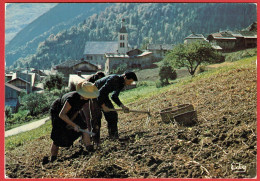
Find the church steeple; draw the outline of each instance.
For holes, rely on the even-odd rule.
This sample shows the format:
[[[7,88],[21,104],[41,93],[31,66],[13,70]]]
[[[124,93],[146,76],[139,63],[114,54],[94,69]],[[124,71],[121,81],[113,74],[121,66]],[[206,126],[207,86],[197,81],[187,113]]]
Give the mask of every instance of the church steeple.
[[[123,53],[125,54],[128,50],[128,35],[125,25],[125,19],[122,19],[121,23],[121,27],[118,35],[118,51],[119,53]]]

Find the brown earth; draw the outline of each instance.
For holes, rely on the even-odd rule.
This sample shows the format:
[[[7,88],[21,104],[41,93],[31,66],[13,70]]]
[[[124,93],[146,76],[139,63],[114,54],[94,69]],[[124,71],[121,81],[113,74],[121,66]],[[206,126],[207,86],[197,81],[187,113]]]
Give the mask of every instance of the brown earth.
[[[73,147],[68,149],[62,148],[58,160],[52,163],[42,164],[43,157],[49,154],[51,141],[48,135],[6,152],[6,174],[12,178],[254,178],[256,174],[256,157],[257,153],[256,142],[257,138],[256,127],[257,121],[256,116],[257,84],[256,67],[254,64],[219,73],[208,78],[199,79],[179,88],[172,89],[162,94],[128,105],[132,109],[146,110],[149,106],[152,115],[151,120],[147,123],[147,115],[130,113],[129,114],[119,113],[119,125],[120,139],[116,141],[106,139],[107,133],[106,122],[102,119],[101,147],[93,153],[87,153],[80,142],[76,141]],[[159,111],[168,107],[187,103],[192,104],[197,111],[198,119],[198,124],[192,127],[181,127],[173,123],[165,124],[161,119]],[[245,169],[239,171],[239,167]]]

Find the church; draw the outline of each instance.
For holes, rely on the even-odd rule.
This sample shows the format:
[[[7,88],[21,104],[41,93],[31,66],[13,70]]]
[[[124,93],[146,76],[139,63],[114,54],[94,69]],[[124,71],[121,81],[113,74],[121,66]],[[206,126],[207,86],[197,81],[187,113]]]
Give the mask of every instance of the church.
[[[128,34],[126,28],[124,24],[125,23],[125,19],[122,19],[121,25],[121,29],[119,31],[118,36],[118,40],[116,41],[87,41],[85,45],[84,53],[84,57],[86,61],[93,63],[91,64],[101,65],[101,66],[103,70],[106,60],[105,53],[111,54],[115,54],[118,53],[125,54],[131,49],[129,44],[128,43]]]
[[[125,26],[125,19],[122,19],[121,26],[120,31],[119,29],[117,41],[87,41],[85,45],[84,56],[85,60],[93,64],[100,65],[107,75],[114,69],[116,69],[119,65],[126,64],[129,69],[134,68],[143,68],[147,67],[151,64],[152,58],[152,52],[144,52],[138,49],[134,49],[129,45],[128,40],[128,34],[127,30]]]

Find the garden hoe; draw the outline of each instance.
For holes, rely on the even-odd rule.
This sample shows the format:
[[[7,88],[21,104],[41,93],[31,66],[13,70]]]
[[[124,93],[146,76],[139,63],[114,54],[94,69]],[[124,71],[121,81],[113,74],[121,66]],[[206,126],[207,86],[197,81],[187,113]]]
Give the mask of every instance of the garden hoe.
[[[89,134],[91,136],[95,136],[95,133],[89,131],[79,128],[79,130],[80,132]],[[73,129],[73,127],[71,126],[67,126],[67,129]]]
[[[129,110],[129,112],[140,113],[146,113],[148,117],[147,118],[146,124],[148,124],[151,119],[151,115],[149,109],[148,110],[148,111],[133,110]],[[111,109],[110,107],[109,111],[124,111],[124,109]]]

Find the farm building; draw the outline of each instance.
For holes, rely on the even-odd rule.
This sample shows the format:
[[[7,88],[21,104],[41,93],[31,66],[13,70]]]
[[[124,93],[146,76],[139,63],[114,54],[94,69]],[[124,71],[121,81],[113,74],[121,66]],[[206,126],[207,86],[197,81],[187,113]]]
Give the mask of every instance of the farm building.
[[[194,34],[194,33],[190,35],[184,39],[184,43],[190,43],[196,41],[207,41],[207,39],[201,34]]]
[[[207,39],[212,45],[216,45],[220,46],[223,50],[233,50],[235,48],[236,42],[236,37],[234,37],[231,33],[225,32],[217,32],[219,33],[214,33],[208,36]]]
[[[105,70],[105,74],[109,74],[110,73],[114,70],[121,66],[124,66],[128,68],[128,69],[139,68],[147,68],[151,66],[152,62],[152,52],[148,52],[146,51],[144,52],[138,49],[135,49],[130,51],[125,54],[119,54],[121,53],[113,54],[107,54],[105,55],[107,60],[106,61]]]
[[[238,31],[234,32],[230,31],[224,31],[226,32],[222,32],[214,33],[208,36],[207,39],[212,45],[219,46],[224,50],[222,51],[229,51],[248,48],[253,48],[257,46],[257,33],[254,31]]]
[[[153,53],[153,61],[158,61],[163,59],[167,51],[169,51],[173,49],[173,44],[149,44],[148,43],[147,48],[148,51]]]
[[[99,69],[99,67],[95,65],[84,60],[68,60],[52,68],[56,71],[63,74],[67,82],[69,79],[69,75],[72,74],[77,74],[79,72],[83,73],[81,74],[89,75],[94,73],[98,71]]]

